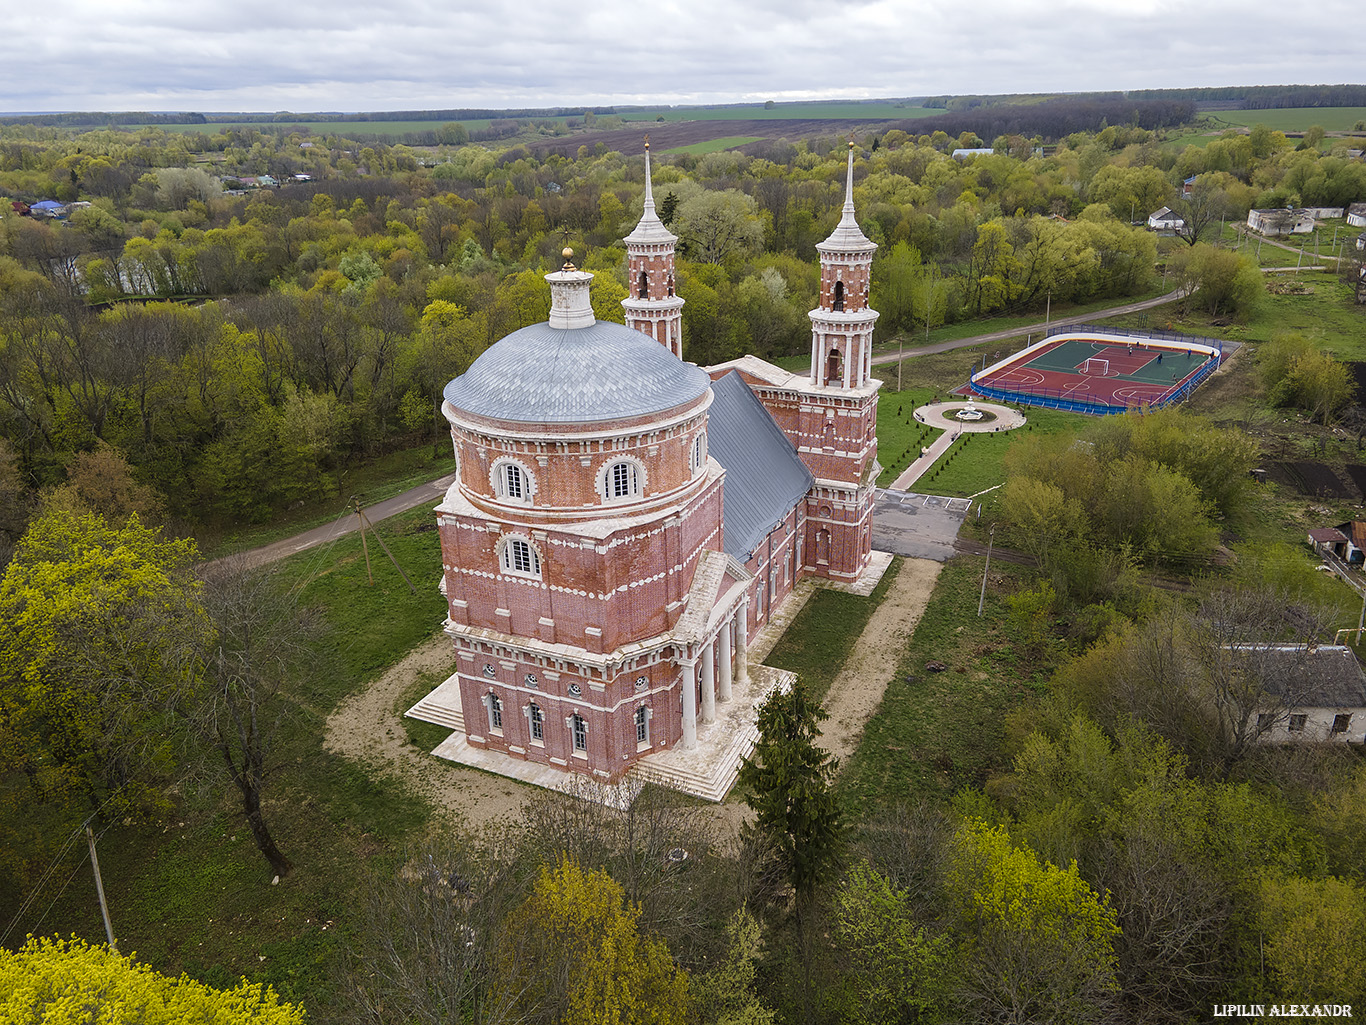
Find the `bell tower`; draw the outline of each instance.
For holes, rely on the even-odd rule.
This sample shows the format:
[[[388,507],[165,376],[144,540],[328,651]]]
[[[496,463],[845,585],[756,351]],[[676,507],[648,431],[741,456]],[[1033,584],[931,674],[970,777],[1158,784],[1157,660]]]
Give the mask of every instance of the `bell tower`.
[[[810,384],[844,389],[859,388],[871,378],[872,336],[878,313],[868,307],[872,258],[877,246],[866,237],[857,224],[853,200],[853,141],[849,145],[846,194],[840,222],[830,236],[816,247],[820,255],[821,274],[819,307],[809,313],[813,331]]]
[[[628,297],[622,301],[626,325],[651,337],[662,344],[679,359],[683,358],[681,309],[685,301],[675,293],[675,249],[678,239],[666,228],[657,215],[652,190],[648,135],[645,142],[645,194],[643,215],[636,227],[624,240],[627,250]]]
[[[882,382],[871,374],[873,329],[879,313],[869,307],[871,264],[877,246],[864,235],[856,221],[853,200],[853,145],[850,141],[844,202],[841,219],[831,235],[817,246],[821,269],[820,305],[808,314],[812,324],[812,353],[809,379],[800,390],[799,451],[816,479],[807,501],[806,561],[810,572],[833,579],[852,580],[866,568],[871,552],[871,530],[876,478],[881,470],[876,457],[877,392]]]

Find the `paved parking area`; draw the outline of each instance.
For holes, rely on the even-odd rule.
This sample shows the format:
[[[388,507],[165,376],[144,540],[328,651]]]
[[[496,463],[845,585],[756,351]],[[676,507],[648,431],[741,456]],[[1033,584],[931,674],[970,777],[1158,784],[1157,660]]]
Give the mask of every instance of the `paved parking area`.
[[[954,554],[953,544],[960,526],[973,504],[969,499],[926,495],[885,489],[878,489],[873,516],[872,545],[874,549],[911,557],[944,562]]]

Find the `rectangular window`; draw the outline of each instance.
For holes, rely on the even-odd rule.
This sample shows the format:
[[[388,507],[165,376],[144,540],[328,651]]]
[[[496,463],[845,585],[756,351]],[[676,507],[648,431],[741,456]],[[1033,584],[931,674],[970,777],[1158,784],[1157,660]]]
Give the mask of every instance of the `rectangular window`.
[[[628,463],[622,462],[614,465],[612,469],[612,493],[615,498],[625,497],[632,494],[631,479],[634,468]]]
[[[587,748],[587,735],[586,722],[581,716],[575,715],[572,718],[572,724],[573,746],[575,751],[582,752],[586,752]]]
[[[635,715],[636,735],[638,744],[647,744],[649,740],[648,712],[646,707],[642,706],[637,711]]]
[[[1332,727],[1332,733],[1337,734],[1346,733],[1349,729],[1352,716],[1351,713],[1340,713],[1335,715]]]
[[[513,569],[518,572],[527,573],[532,573],[532,565],[530,547],[526,542],[514,540],[511,544],[513,559]]]
[[[502,704],[500,699],[496,696],[491,695],[490,706],[491,727],[495,730],[501,730],[503,725],[502,716]]]
[[[534,703],[530,705],[529,712],[530,728],[533,741],[544,741],[544,718],[542,710]]]
[[[519,499],[523,497],[523,489],[522,474],[520,468],[514,465],[508,465],[506,468],[506,477],[507,493],[508,497]]]
[[[1307,714],[1292,714],[1289,718],[1289,723],[1288,727],[1290,733],[1300,733],[1304,731],[1307,719]]]
[[[1257,730],[1259,733],[1268,730],[1273,726],[1275,717],[1271,714],[1267,713],[1260,713],[1257,718]]]

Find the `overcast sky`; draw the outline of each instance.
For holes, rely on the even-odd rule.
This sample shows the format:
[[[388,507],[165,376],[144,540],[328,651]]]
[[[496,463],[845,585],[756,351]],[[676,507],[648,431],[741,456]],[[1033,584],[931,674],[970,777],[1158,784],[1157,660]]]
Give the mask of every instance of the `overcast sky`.
[[[484,0],[392,0],[388,3],[302,0],[11,0],[0,24],[0,110],[352,111],[468,107],[575,106],[589,104],[707,103],[797,99],[1366,81],[1359,0],[1319,0],[1310,8],[1269,0],[782,0]]]

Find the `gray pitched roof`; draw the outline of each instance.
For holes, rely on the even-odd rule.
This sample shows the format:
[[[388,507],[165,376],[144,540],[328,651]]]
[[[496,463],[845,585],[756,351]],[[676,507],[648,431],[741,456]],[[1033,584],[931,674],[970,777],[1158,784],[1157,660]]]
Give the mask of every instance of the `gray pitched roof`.
[[[1302,646],[1261,649],[1253,654],[1266,692],[1286,700],[1292,707],[1366,707],[1366,679],[1354,654],[1346,646],[1324,646],[1309,651]]]
[[[713,399],[709,421],[709,452],[727,470],[724,487],[724,551],[743,563],[773,527],[782,521],[813,485],[813,477],[786,436],[737,372],[732,371],[712,384]]]
[[[537,424],[588,423],[614,420],[662,412],[704,396],[710,380],[701,369],[676,358],[666,347],[642,333],[613,322],[597,321],[589,326],[571,329],[556,328],[545,322],[525,327],[503,338],[478,357],[466,373],[447,384],[443,395],[456,409],[499,420]]]

